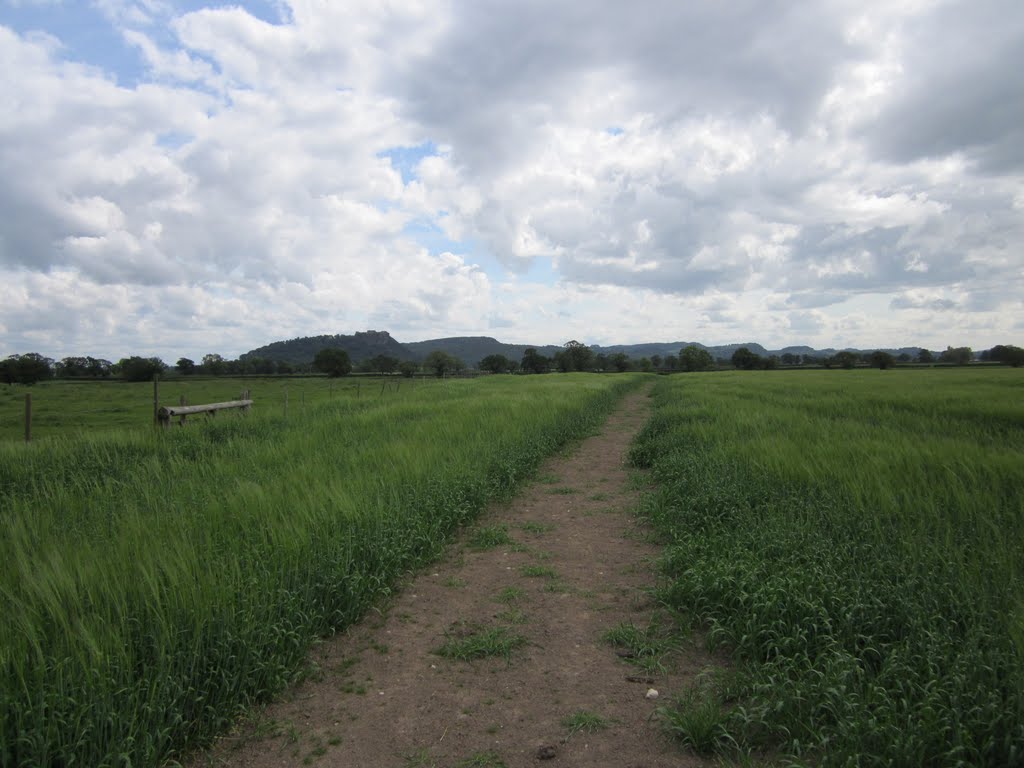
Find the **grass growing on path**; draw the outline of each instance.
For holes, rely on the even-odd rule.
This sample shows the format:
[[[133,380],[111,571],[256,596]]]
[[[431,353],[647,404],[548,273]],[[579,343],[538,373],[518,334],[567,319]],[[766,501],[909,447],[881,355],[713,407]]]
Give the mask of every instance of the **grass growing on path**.
[[[593,429],[637,378],[575,375],[454,381],[402,390],[393,397],[330,400],[284,416],[263,410],[158,433],[151,429],[114,431],[24,444],[0,443],[0,745],[0,765],[154,765],[208,739],[248,707],[280,690],[298,675],[309,644],[316,636],[348,625],[391,590],[398,576],[437,556],[453,530],[475,517],[489,499],[506,496],[552,452]]]
[[[673,606],[689,610],[713,644],[731,647],[749,664],[730,701],[691,697],[689,717],[675,717],[674,726],[705,723],[705,734],[680,734],[692,743],[774,748],[822,765],[1005,766],[1024,763],[1024,371],[855,371],[694,375],[658,382],[655,415],[632,449],[634,463],[651,468],[656,485],[643,508],[669,544],[664,565],[673,581],[663,596]]]

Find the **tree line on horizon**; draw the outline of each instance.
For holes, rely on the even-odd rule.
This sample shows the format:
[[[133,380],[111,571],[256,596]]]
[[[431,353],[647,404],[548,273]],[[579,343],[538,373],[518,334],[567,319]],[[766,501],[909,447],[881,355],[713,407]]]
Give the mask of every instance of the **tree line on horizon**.
[[[965,365],[972,362],[997,363],[1019,367],[1024,364],[1024,348],[1001,344],[977,354],[969,347],[950,347],[937,354],[923,348],[915,358],[906,353],[895,356],[882,350],[860,353],[844,350],[829,356],[788,354],[762,356],[742,346],[728,359],[716,359],[705,349],[691,344],[673,355],[632,358],[622,352],[608,354],[599,352],[573,339],[552,356],[545,356],[533,348],[527,348],[518,362],[501,354],[487,355],[473,366],[442,350],[433,350],[419,363],[381,354],[354,364],[346,350],[336,347],[328,347],[319,351],[309,364],[301,364],[247,356],[232,361],[214,353],[206,354],[199,363],[182,356],[172,367],[158,357],[131,356],[117,362],[86,356],[72,356],[56,361],[37,353],[13,354],[0,361],[0,382],[7,384],[28,384],[51,379],[118,379],[126,381],[147,381],[170,372],[182,376],[200,375],[214,376],[285,375],[321,373],[331,376],[344,376],[353,372],[411,377],[423,373],[439,376],[454,375],[470,370],[495,374],[532,374],[585,371],[602,372],[691,372],[730,368],[741,370],[766,370],[798,367],[851,368],[866,366],[884,369],[901,364],[926,364]]]

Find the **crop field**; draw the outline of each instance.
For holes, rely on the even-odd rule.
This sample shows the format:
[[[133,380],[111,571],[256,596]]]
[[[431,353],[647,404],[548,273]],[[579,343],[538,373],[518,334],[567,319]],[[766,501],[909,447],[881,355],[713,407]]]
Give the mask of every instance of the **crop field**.
[[[474,517],[489,500],[505,497],[550,453],[591,431],[640,376],[577,375],[438,381],[359,398],[322,391],[301,407],[293,396],[289,414],[249,382],[258,406],[252,414],[225,413],[180,429],[154,430],[145,419],[153,404],[140,384],[142,426],[131,429],[73,429],[26,444],[13,438],[0,445],[0,766],[156,765],[204,742],[244,711],[296,679],[312,640],[346,626],[390,593],[396,579],[439,555],[451,532]],[[190,402],[236,397],[240,386],[221,380],[227,392],[189,392]],[[109,384],[107,408],[116,409],[128,385]],[[32,389],[40,402],[55,385]]]
[[[643,508],[668,543],[664,565],[670,581],[662,596],[706,631],[710,642],[733,655],[731,670],[709,676],[662,715],[681,741],[704,753],[771,755],[796,764],[882,766],[1024,765],[1024,372],[1008,369],[981,371],[959,369],[919,371],[839,371],[696,374],[658,381],[655,415],[632,449],[635,464],[651,468],[655,483]]]
[[[69,435],[78,431],[119,427],[136,428],[153,422],[153,384],[95,380],[59,380],[43,382],[29,387],[0,384],[0,439],[24,439],[24,399],[26,393],[32,395],[32,439]],[[419,386],[431,386],[438,383],[436,379],[362,376],[334,380],[323,377],[169,377],[159,383],[159,404],[164,407],[178,405],[182,396],[191,404],[237,400],[242,390],[249,390],[259,409],[283,415],[287,398],[289,413],[295,413],[304,407],[343,398],[358,399],[392,393]]]

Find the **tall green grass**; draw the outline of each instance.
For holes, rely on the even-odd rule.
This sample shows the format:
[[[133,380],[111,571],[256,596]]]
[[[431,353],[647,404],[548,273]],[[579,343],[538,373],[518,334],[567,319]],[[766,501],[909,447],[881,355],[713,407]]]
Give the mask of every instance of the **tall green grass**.
[[[657,485],[643,507],[669,543],[664,563],[671,580],[664,599],[690,612],[713,644],[734,650],[737,666],[727,685],[704,686],[678,710],[664,713],[672,729],[694,744],[686,729],[698,721],[697,710],[717,712],[720,749],[779,750],[795,761],[824,765],[1005,766],[1024,764],[1024,374],[1007,369],[988,371],[833,371],[689,375],[658,382],[655,415],[632,449],[635,464],[652,468]]]
[[[155,765],[203,742],[247,707],[279,690],[295,677],[312,639],[347,625],[390,591],[397,576],[438,555],[451,531],[477,514],[488,500],[508,494],[548,453],[593,428],[637,377],[496,377],[404,389],[393,397],[330,400],[288,417],[258,409],[248,417],[230,413],[184,429],[116,431],[30,444],[0,443],[0,758],[0,766]]]

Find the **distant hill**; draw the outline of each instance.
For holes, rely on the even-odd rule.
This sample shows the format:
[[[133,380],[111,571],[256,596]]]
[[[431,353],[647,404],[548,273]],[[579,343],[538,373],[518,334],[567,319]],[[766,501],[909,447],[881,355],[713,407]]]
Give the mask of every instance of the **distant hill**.
[[[526,349],[531,348],[536,349],[539,353],[549,357],[553,356],[562,347],[553,345],[541,346],[502,343],[491,337],[451,337],[417,342],[408,342],[403,345],[421,359],[434,350],[441,350],[458,358],[468,365],[475,365],[485,357],[495,354],[503,355],[511,360],[520,361]]]
[[[323,335],[311,337],[302,337],[284,341],[278,341],[242,354],[239,359],[261,358],[298,364],[310,364],[317,353],[325,348],[336,347],[346,351],[354,364],[379,355],[386,355],[402,360],[416,360],[417,356],[390,336],[389,332],[368,330],[350,335]]]
[[[550,358],[563,347],[556,345],[507,344],[487,336],[451,337],[402,343],[394,339],[388,332],[370,330],[349,335],[322,335],[275,342],[240,355],[242,359],[258,357],[295,364],[309,364],[320,350],[329,347],[337,347],[346,350],[354,364],[381,354],[403,360],[419,361],[435,350],[440,350],[457,357],[471,367],[488,355],[499,354],[516,361],[520,360],[525,350],[531,348]],[[675,355],[690,344],[706,350],[716,359],[729,359],[737,349],[744,347],[761,356],[789,354],[822,357],[834,355],[838,350],[832,349],[816,350],[808,346],[791,346],[778,350],[768,350],[756,342],[709,346],[694,342],[678,341],[606,346],[592,345],[594,352],[609,355],[621,352],[633,359]],[[915,358],[920,350],[917,346],[885,350],[896,356],[906,353]],[[874,351],[875,347],[866,350],[848,349],[853,352]]]

